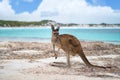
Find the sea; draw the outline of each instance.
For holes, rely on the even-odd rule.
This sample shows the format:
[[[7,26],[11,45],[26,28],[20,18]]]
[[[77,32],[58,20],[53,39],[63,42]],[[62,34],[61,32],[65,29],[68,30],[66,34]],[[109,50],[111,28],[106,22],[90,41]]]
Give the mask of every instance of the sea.
[[[58,33],[63,34],[70,34],[77,37],[79,40],[84,41],[96,41],[105,42],[117,44],[120,44],[120,27],[98,27],[100,28],[94,27],[83,27],[85,28],[81,27],[61,27],[60,30],[60,32]],[[50,42],[51,40],[52,32],[50,27],[38,27],[40,28],[36,27],[19,27],[21,28],[15,27],[16,28],[11,27],[3,28],[1,26],[0,31],[0,41],[25,41],[30,42],[28,41],[37,42],[35,41],[40,42]]]

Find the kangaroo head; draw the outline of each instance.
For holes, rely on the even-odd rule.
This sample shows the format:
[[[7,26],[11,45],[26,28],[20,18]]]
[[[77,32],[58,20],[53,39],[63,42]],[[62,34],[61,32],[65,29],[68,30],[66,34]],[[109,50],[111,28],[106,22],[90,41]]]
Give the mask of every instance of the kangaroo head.
[[[61,27],[58,27],[55,29],[54,25],[51,25],[52,33],[53,36],[55,36],[59,35],[59,28]]]

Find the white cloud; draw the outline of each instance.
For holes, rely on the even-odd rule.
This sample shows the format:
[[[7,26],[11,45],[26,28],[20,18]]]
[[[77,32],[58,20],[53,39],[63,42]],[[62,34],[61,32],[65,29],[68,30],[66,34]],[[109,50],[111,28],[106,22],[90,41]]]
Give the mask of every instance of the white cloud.
[[[2,18],[6,17],[6,18],[12,15],[14,15],[14,9],[13,11],[10,4],[9,6],[9,2],[8,4],[9,0],[5,0],[1,2],[0,3],[0,18]]]
[[[40,4],[36,10],[31,13],[26,12],[19,14],[15,14],[14,10],[12,9],[10,3],[9,5],[9,0],[5,0],[1,2],[0,3],[0,19],[16,20],[33,21],[38,21],[44,19],[49,19],[54,20],[59,22],[68,23],[72,23],[70,22],[77,23],[100,23],[104,22],[109,23],[120,23],[120,13],[118,10],[117,12],[110,7],[106,6],[102,7],[104,6],[93,6],[87,3],[86,0],[43,0],[41,4]]]
[[[45,12],[43,11],[50,12],[57,12],[58,14],[58,16],[49,16],[50,19],[52,19],[63,22],[69,22],[67,23],[71,22],[84,23],[99,23],[103,22],[112,23],[120,23],[120,13],[115,13],[113,9],[111,7],[105,6],[104,7],[100,6],[94,6],[90,5],[84,0],[59,0],[61,1],[57,0],[48,1],[50,0],[44,0],[39,7],[39,10],[42,10],[39,12]]]
[[[15,11],[14,11],[9,3],[9,0],[2,0],[4,1],[0,2],[0,20],[12,20],[25,21],[33,21],[40,20],[40,17],[39,16],[35,14],[34,16],[33,12],[31,15],[29,12],[24,12],[20,14],[15,14]],[[39,19],[38,20],[38,18],[39,18]]]

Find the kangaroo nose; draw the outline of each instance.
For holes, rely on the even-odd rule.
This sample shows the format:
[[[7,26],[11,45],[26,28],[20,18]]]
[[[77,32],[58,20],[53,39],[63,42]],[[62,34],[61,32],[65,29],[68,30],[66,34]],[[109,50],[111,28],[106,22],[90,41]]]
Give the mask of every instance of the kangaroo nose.
[[[56,30],[52,32],[55,34],[60,33]]]

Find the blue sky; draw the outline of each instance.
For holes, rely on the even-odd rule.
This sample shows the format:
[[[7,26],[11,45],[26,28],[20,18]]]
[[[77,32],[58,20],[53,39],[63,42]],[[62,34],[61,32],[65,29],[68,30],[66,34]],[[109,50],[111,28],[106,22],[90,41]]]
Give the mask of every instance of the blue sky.
[[[105,6],[109,6],[116,10],[120,10],[120,0],[86,0],[87,2],[93,5],[98,5]]]
[[[16,13],[21,13],[25,11],[28,11],[30,13],[37,9],[37,8],[40,4],[42,0],[11,0],[10,3],[11,4],[13,9],[14,9]]]
[[[104,23],[102,22],[109,23],[120,23],[120,8],[119,3],[120,5],[120,0],[0,0],[0,20],[9,20],[26,21],[38,21],[46,19],[54,20],[58,22],[67,23]]]
[[[10,0],[10,4],[11,4],[13,9],[14,9],[17,14],[20,13],[25,12],[23,11],[28,11],[30,13],[35,10],[36,10],[39,5],[41,4],[42,0]],[[99,6],[97,5],[102,6],[109,6],[113,8],[111,9],[120,10],[120,0],[85,0],[90,4],[95,6]],[[3,0],[0,0],[1,1]]]

